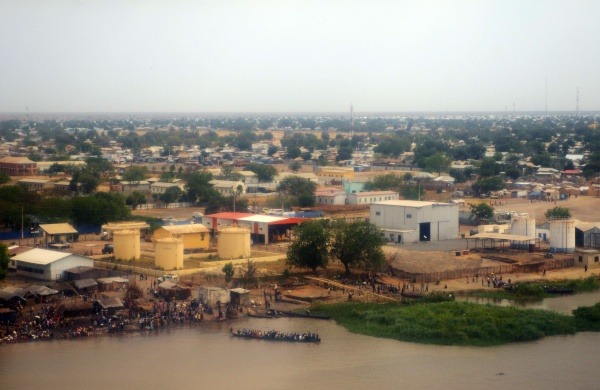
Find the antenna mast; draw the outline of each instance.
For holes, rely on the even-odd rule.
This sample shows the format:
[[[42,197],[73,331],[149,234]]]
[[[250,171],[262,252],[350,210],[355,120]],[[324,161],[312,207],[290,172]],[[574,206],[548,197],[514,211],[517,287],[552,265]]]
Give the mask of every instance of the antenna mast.
[[[548,88],[547,77],[546,75],[545,92],[545,114],[547,117],[548,113]]]
[[[351,103],[351,137],[353,137],[354,130],[354,126],[353,111],[353,106]]]
[[[579,89],[577,86],[576,103],[576,115],[578,118],[579,114]]]

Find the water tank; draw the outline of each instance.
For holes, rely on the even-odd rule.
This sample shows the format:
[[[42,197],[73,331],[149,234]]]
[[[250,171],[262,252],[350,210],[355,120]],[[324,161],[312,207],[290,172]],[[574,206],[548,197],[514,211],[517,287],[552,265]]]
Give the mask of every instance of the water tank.
[[[250,230],[236,226],[231,226],[219,230],[218,239],[218,254],[221,259],[230,259],[245,258],[250,255]]]
[[[183,269],[183,259],[184,247],[182,239],[168,237],[166,238],[160,238],[155,240],[155,266],[162,267],[164,270]]]
[[[549,233],[550,231],[550,251],[554,253],[573,253],[575,250],[575,221],[571,220],[554,220],[556,221],[550,221]]]
[[[536,237],[536,229],[535,218],[531,217],[526,217],[518,216],[512,218],[511,224],[510,235],[518,235],[530,237]]]
[[[130,260],[140,260],[140,230],[133,230],[125,229],[123,230],[115,230],[113,233],[114,255],[115,259]]]

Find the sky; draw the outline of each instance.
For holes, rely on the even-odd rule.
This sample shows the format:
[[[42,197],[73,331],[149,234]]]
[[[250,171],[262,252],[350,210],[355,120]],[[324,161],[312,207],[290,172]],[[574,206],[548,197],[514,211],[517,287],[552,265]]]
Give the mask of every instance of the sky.
[[[513,111],[543,111],[575,111],[578,90],[580,111],[600,110],[600,1],[504,0],[495,1],[309,0],[286,1],[186,0],[99,1],[71,0],[1,0],[0,5],[0,112],[80,112],[347,112],[353,103],[355,112],[410,112]]]

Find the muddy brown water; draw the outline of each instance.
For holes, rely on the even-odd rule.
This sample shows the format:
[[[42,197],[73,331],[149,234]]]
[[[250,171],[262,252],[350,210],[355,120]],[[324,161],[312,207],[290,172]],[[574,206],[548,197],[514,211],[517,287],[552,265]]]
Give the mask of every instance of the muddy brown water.
[[[353,334],[332,322],[301,319],[253,319],[247,318],[228,323],[212,323],[116,336],[96,337],[78,340],[22,343],[0,346],[0,389],[184,389],[374,389],[508,389],[597,389],[599,378],[597,368],[600,364],[600,333],[589,333],[545,338],[534,342],[519,343],[495,347],[454,347],[422,345]],[[319,344],[300,344],[231,338],[228,334],[230,325],[236,328],[308,332],[318,331],[323,341]],[[570,307],[574,298],[591,301],[600,298],[600,293],[544,300],[544,305],[553,305],[563,311]]]

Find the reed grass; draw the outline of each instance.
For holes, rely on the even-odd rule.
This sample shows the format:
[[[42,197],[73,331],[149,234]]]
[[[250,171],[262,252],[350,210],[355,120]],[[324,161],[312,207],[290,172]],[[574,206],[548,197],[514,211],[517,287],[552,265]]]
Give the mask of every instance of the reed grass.
[[[543,310],[522,309],[489,305],[481,305],[462,302],[442,302],[405,305],[392,303],[384,304],[347,303],[328,305],[315,305],[312,309],[315,313],[329,315],[338,323],[353,332],[372,336],[426,344],[449,345],[489,346],[540,339],[545,336],[571,334],[586,327],[584,323],[581,327],[577,326],[574,317]]]

